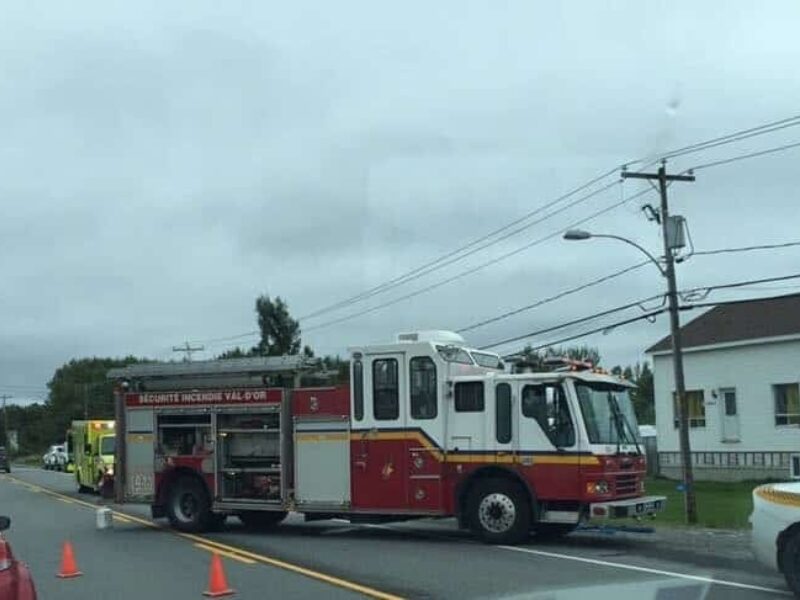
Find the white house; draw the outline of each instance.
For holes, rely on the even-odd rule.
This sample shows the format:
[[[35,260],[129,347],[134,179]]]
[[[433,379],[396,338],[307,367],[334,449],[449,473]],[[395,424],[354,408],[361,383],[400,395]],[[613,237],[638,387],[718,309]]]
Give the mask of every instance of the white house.
[[[695,478],[711,480],[779,479],[800,478],[800,294],[718,305],[681,327],[684,350],[684,369],[689,402],[690,438]],[[681,474],[671,346],[671,338],[667,336],[646,351],[653,358],[657,436],[660,474],[678,479]]]

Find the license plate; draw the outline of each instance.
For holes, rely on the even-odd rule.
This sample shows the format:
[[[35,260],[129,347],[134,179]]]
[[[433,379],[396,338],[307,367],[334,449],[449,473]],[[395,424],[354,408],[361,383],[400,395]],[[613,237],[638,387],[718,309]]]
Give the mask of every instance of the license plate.
[[[635,514],[646,514],[661,511],[663,502],[659,500],[647,502],[636,504],[635,509]]]

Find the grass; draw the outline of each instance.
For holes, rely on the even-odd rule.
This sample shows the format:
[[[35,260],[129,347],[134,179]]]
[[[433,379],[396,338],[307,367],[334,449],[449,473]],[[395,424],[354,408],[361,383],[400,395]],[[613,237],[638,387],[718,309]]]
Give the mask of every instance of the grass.
[[[694,483],[698,512],[698,525],[702,527],[737,529],[749,528],[748,519],[752,511],[752,490],[763,482],[711,482],[702,481]],[[679,482],[661,478],[651,478],[646,481],[646,494],[651,495],[662,495],[667,497],[666,509],[656,517],[655,524],[668,525],[685,525],[683,493],[677,489]]]

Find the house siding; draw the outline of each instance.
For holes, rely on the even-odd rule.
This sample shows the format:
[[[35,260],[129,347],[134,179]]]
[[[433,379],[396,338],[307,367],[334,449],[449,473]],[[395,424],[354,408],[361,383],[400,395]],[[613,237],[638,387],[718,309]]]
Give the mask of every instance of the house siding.
[[[684,366],[687,390],[704,390],[705,427],[689,428],[696,478],[723,480],[775,478],[789,478],[790,454],[800,453],[800,427],[775,426],[773,384],[800,382],[800,340],[767,342],[726,348],[709,348],[697,351],[685,351]],[[678,429],[674,427],[672,395],[675,386],[671,355],[653,355],[656,420],[659,455],[659,471],[663,476],[680,477]],[[724,400],[718,390],[735,387],[739,422],[739,442],[723,441]],[[716,399],[712,394],[715,389],[719,395]]]

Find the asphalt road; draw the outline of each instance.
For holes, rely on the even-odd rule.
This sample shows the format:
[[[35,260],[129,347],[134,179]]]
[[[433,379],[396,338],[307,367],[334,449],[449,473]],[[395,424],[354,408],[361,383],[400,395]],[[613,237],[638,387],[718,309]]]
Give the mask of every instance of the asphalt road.
[[[71,475],[19,467],[10,477],[0,476],[0,512],[12,516],[12,527],[8,534],[16,555],[30,564],[41,598],[63,600],[100,598],[117,599],[200,598],[206,588],[211,549],[222,553],[229,584],[238,591],[237,598],[331,598],[365,596],[390,600],[394,598],[537,598],[552,600],[579,598],[716,598],[723,599],[788,597],[782,577],[761,568],[748,557],[721,551],[701,552],[627,535],[612,537],[582,533],[551,543],[532,541],[516,547],[493,547],[473,541],[467,534],[457,531],[450,520],[426,520],[394,525],[369,526],[330,521],[304,523],[300,516],[292,516],[273,533],[248,532],[232,517],[224,531],[198,536],[179,534],[149,520],[145,506],[113,506],[116,512],[113,530],[95,529],[96,496],[78,495]],[[56,579],[62,541],[72,541],[83,576],[72,580]]]

